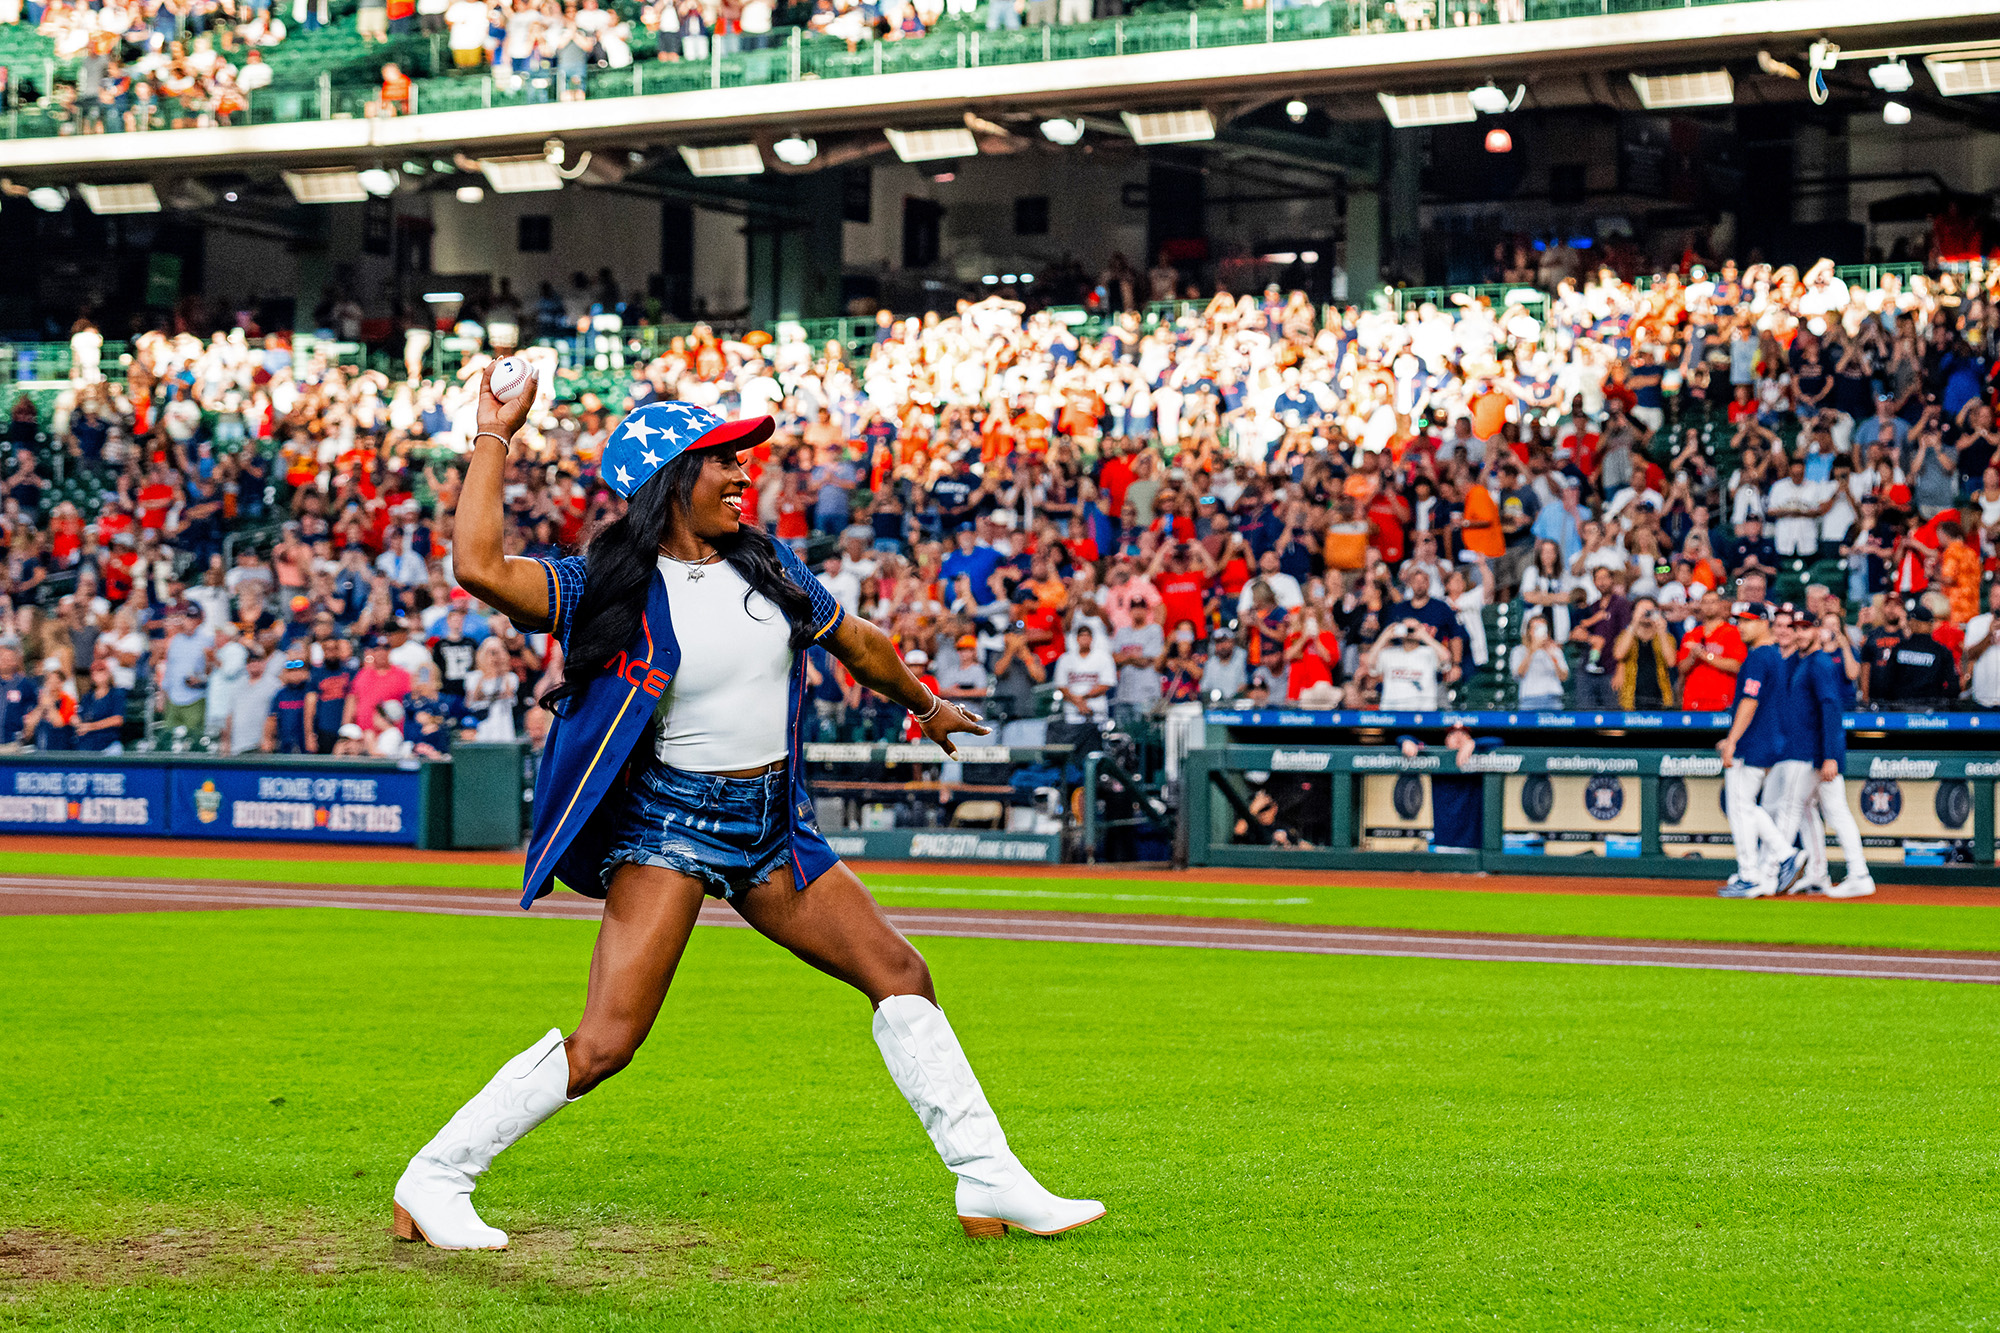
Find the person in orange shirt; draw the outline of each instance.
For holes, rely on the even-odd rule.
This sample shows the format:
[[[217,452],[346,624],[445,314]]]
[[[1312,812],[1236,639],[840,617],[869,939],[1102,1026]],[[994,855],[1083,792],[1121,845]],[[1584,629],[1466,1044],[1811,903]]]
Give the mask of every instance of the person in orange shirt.
[[[1460,499],[1462,512],[1456,517],[1460,541],[1465,548],[1495,561],[1505,555],[1505,542],[1496,501],[1484,482],[1483,473],[1481,478],[1465,484]]]
[[[1978,614],[1981,578],[1981,560],[1966,539],[1963,526],[1957,521],[1946,521],[1938,525],[1937,534],[1942,544],[1938,565],[1938,575],[1935,586],[1944,592],[1950,603],[1952,622],[1962,626]]]

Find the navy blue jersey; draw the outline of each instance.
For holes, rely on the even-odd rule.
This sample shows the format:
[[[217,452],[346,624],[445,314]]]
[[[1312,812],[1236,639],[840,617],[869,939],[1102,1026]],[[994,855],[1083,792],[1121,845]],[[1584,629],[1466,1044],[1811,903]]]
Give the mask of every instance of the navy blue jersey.
[[[468,724],[464,700],[458,696],[440,694],[434,698],[426,699],[413,695],[404,700],[405,716],[403,735],[413,744],[427,744],[442,753],[450,749],[457,730]]]
[[[343,721],[347,698],[352,686],[353,676],[352,670],[344,666],[338,668],[328,665],[312,669],[309,679],[310,687],[318,698],[312,725],[317,732],[329,734],[337,733]]]
[[[1842,685],[1845,679],[1836,657],[1817,651],[1791,659],[1789,704],[1784,718],[1786,738],[1785,759],[1805,762],[1817,766],[1828,758],[1845,762],[1845,740],[1842,719]]]
[[[1757,706],[1751,721],[1737,744],[1735,755],[1743,763],[1751,767],[1768,768],[1785,758],[1785,717],[1789,707],[1790,664],[1775,645],[1766,644],[1751,650],[1739,671],[1732,713],[1746,699],[1754,700]]]
[[[304,753],[306,749],[306,728],[308,724],[308,686],[285,684],[272,699],[271,715],[276,721],[276,747],[279,752],[290,754]]]
[[[78,702],[77,722],[81,723],[98,722],[113,717],[124,718],[127,702],[126,692],[113,686],[101,698],[93,691],[86,691]],[[88,751],[102,751],[121,739],[121,728],[106,727],[77,735],[77,749]]]

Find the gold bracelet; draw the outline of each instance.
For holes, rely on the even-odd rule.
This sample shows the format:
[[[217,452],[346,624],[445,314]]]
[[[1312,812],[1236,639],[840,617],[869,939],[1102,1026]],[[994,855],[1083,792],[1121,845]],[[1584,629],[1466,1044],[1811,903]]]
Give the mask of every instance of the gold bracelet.
[[[474,435],[472,443],[475,448],[480,439],[486,437],[494,438],[502,444],[503,448],[509,447],[511,442],[508,438],[502,436],[496,432],[488,431],[480,431]]]

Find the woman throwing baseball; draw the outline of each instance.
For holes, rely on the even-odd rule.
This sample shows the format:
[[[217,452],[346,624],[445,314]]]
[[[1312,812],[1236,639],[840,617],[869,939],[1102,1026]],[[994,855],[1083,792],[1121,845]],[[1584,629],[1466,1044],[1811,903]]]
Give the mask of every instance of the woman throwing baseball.
[[[956,1178],[956,1211],[968,1236],[1069,1231],[1104,1215],[1100,1202],[1058,1198],[1042,1187],[1014,1155],[935,997],[927,965],[817,831],[799,757],[805,651],[817,643],[845,663],[858,681],[911,710],[926,736],[950,750],[952,733],[985,734],[978,720],[920,685],[880,629],[844,612],[791,552],[739,518],[746,481],[736,456],[773,433],[771,417],[731,422],[685,402],[653,402],[628,416],[603,449],[600,475],[629,508],[590,540],[585,556],[546,560],[503,556],[503,478],[509,446],[535,397],[533,384],[503,404],[490,391],[490,371],[481,379],[476,437],[457,513],[453,568],[460,583],[524,627],[546,627],[564,647],[564,682],[543,701],[555,712],[537,782],[523,908],[562,883],[605,902],[582,1019],[566,1040],[557,1028],[507,1063],[412,1160],[394,1188],[396,1234],[447,1249],[504,1248],[508,1236],[479,1219],[469,1196],[497,1153],[628,1064],[655,1022],[705,895],[721,896],[761,933],[868,996],[876,1039],[891,1075]]]

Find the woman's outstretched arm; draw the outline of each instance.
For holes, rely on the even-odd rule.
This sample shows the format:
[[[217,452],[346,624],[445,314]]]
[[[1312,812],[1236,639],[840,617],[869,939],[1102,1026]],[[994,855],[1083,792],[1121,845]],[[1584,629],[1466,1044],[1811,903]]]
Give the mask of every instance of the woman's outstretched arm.
[[[936,705],[928,721],[918,722],[925,737],[940,745],[950,757],[959,757],[950,736],[955,733],[988,734],[989,730],[955,702],[935,698],[905,665],[893,642],[880,628],[856,615],[845,617],[823,644],[831,655],[843,662],[857,681],[892,702],[901,705],[920,719]]]
[[[510,442],[527,417],[538,387],[532,378],[515,399],[502,404],[489,387],[493,367],[490,363],[479,376],[477,430],[456,509],[452,567],[459,584],[523,628],[541,628],[549,623],[548,573],[538,561],[504,555],[504,479]]]

